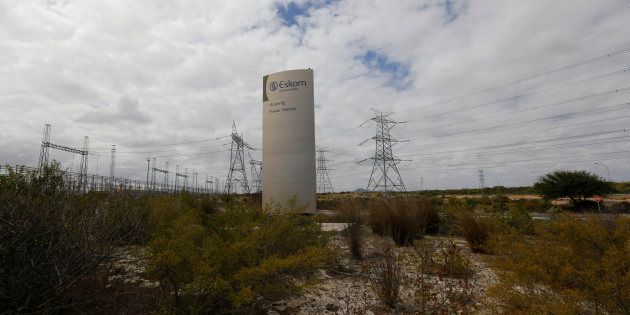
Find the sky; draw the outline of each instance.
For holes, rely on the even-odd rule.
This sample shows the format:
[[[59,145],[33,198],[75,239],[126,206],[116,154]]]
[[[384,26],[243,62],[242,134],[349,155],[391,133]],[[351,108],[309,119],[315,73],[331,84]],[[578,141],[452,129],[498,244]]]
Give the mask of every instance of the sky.
[[[371,0],[325,1],[202,1],[146,0],[128,1],[64,0],[54,1],[0,0],[0,164],[37,166],[44,124],[52,124],[51,142],[80,149],[84,136],[89,136],[89,173],[109,174],[111,145],[117,145],[115,176],[145,179],[147,157],[155,158],[161,168],[165,163],[223,181],[228,174],[229,140],[233,120],[245,141],[255,149],[248,152],[254,159],[261,159],[262,137],[262,76],[279,71],[310,68],[314,70],[316,146],[329,151],[327,156],[330,179],[336,192],[367,187],[375,148],[371,137],[376,136],[375,111],[391,113],[391,136],[397,140],[392,151],[401,160],[397,165],[407,190],[479,187],[478,172],[483,169],[486,186],[530,186],[541,174],[560,169],[585,169],[616,181],[630,181],[630,89],[630,0],[502,1],[375,1]],[[51,157],[72,171],[78,167],[79,157],[67,152],[51,151]]]

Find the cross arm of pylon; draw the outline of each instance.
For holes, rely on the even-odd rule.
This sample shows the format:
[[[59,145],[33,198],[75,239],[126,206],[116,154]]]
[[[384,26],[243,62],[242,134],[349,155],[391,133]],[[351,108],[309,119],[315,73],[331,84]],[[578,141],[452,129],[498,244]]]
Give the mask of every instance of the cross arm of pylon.
[[[89,153],[86,151],[73,148],[65,146],[55,144],[51,143],[47,143],[47,146],[54,149],[60,150],[77,154],[86,155]]]

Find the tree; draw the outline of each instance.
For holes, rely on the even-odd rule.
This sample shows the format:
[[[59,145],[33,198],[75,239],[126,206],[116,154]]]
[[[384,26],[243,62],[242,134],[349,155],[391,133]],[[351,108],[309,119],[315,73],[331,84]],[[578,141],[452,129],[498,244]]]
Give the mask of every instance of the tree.
[[[578,209],[584,204],[585,199],[597,195],[605,196],[614,190],[612,183],[605,181],[596,175],[584,170],[578,171],[555,171],[540,177],[534,186],[534,190],[541,195],[547,200],[564,197],[568,197],[571,201],[574,208]]]

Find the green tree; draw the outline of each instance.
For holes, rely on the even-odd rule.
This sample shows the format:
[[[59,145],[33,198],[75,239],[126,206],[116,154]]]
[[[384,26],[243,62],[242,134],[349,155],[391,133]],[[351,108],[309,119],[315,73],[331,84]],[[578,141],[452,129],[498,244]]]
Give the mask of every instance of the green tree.
[[[596,175],[584,170],[578,171],[555,171],[540,177],[534,186],[535,191],[541,195],[547,200],[565,197],[569,198],[576,209],[580,208],[584,204],[584,200],[595,195],[600,195],[605,196],[614,190],[612,183],[605,181]]]

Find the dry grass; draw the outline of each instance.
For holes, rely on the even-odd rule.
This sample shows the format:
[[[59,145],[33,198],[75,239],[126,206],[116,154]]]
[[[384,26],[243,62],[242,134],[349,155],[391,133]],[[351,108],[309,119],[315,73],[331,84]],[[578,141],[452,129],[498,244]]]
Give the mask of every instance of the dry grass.
[[[436,234],[439,230],[439,226],[440,218],[438,209],[429,198],[421,198],[404,197],[402,198],[380,199],[369,206],[369,213],[368,222],[374,232],[381,235],[390,235],[398,246],[408,246],[412,245],[414,240],[421,238],[425,233],[430,234]]]

